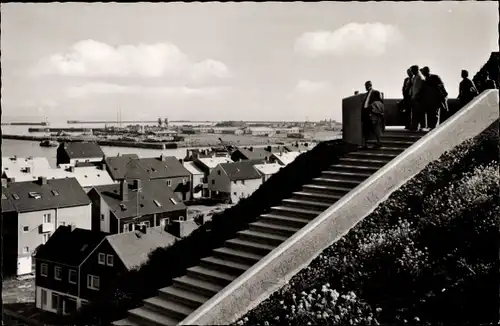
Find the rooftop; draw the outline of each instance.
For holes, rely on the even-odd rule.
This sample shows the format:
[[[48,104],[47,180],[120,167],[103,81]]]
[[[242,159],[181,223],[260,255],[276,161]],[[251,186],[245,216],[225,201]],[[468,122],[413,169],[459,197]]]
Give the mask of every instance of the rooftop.
[[[257,147],[251,147],[249,148],[238,148],[237,152],[240,152],[246,159],[251,160],[261,160],[265,159],[271,155],[271,152],[266,150],[265,148]]]
[[[254,165],[255,168],[264,175],[269,175],[277,173],[283,166],[277,163],[269,163],[267,164],[258,164]]]
[[[215,168],[217,165],[225,163],[229,163],[233,162],[230,158],[226,157],[213,157],[211,158],[198,158],[197,161],[204,165],[208,168],[211,169]]]
[[[36,255],[36,259],[52,261],[61,263],[72,266],[79,266],[88,256],[100,242],[104,239],[107,234],[99,231],[95,231],[84,229],[76,228],[72,230],[71,226],[60,226],[49,239],[45,245],[41,245],[37,251]],[[60,249],[64,247],[64,251]]]
[[[285,153],[273,153],[274,156],[278,161],[281,165],[287,165],[294,161],[301,153],[299,152],[287,152]]]
[[[220,164],[221,168],[226,172],[229,177],[231,181],[243,180],[260,179],[261,177],[260,173],[255,169],[254,165],[250,162],[244,161],[239,162],[227,163]]]
[[[42,184],[39,180],[35,181],[30,181],[10,183],[3,189],[3,193],[11,200],[17,212],[28,212],[49,209],[71,207],[89,205],[90,201],[88,197],[76,178],[66,178],[64,179],[56,179],[46,180],[46,184]]]
[[[159,247],[166,247],[172,245],[178,238],[165,231],[163,226],[158,226],[160,227],[147,228],[145,234],[138,230],[131,232],[127,232],[119,234],[107,235],[106,239],[124,264],[127,269],[132,269],[139,266],[143,263],[147,261],[149,253]]]
[[[23,171],[27,171],[26,168],[30,168],[30,172],[22,172],[30,174],[34,172],[43,171],[51,169],[48,159],[44,157],[28,157],[24,158],[20,157],[2,157],[2,174],[6,174],[8,178],[11,178],[12,173],[16,174],[15,173]]]
[[[182,210],[187,208],[182,202],[167,185],[164,180],[152,180],[150,181],[142,181],[138,201],[137,198],[138,193],[133,187],[133,183],[128,183],[128,200],[123,202],[120,196],[120,190],[121,184],[106,185],[93,188],[103,199],[109,206],[110,210],[114,213],[117,218],[122,218],[135,217],[139,212],[139,215],[145,215],[159,213]]]
[[[203,171],[198,168],[194,162],[190,161],[191,162],[184,162],[183,164],[186,169],[193,175],[197,175],[204,174]]]
[[[106,157],[105,160],[106,165],[112,179],[115,180],[120,180],[125,178],[125,174],[127,170],[127,166],[132,159],[138,159],[139,157],[135,154],[122,154],[124,155],[110,157]]]
[[[64,149],[70,159],[85,158],[89,158],[104,157],[104,153],[101,148],[97,143],[89,142],[68,142],[60,144],[60,148]]]
[[[177,177],[188,176],[191,174],[189,172],[178,159],[172,156],[161,155],[160,157],[156,158],[139,158],[140,164],[146,171],[149,175],[149,179],[157,179]]]

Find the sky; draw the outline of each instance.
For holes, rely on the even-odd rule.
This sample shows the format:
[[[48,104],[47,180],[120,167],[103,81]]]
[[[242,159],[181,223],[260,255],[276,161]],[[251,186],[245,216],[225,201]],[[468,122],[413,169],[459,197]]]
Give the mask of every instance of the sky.
[[[488,59],[492,51],[498,51],[498,4],[494,1],[441,1],[437,2],[358,2],[175,3],[158,3],[106,4],[92,3],[2,4],[1,34],[2,94],[2,120],[37,120],[62,121],[68,119],[116,120],[119,108],[123,120],[155,120],[160,117],[176,120],[316,121],[322,119],[341,120],[341,99],[350,96],[368,80],[388,98],[400,97],[402,84],[408,67],[415,64],[428,67],[442,78],[451,97],[456,97],[462,68],[474,75]]]

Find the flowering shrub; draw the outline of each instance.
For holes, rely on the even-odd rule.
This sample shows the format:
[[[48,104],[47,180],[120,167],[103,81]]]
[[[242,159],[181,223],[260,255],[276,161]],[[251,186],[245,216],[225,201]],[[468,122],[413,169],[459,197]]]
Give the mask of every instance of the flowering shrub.
[[[498,121],[480,135],[462,144],[432,163],[400,189],[342,238],[324,251],[306,268],[293,277],[289,283],[237,322],[238,325],[319,324],[395,324],[404,323],[435,324],[467,324],[492,323],[497,316],[498,308],[494,304],[498,299],[498,286],[491,286],[498,272],[498,232],[500,224],[498,154]],[[345,301],[331,301],[332,294],[336,298],[338,293],[351,294]]]

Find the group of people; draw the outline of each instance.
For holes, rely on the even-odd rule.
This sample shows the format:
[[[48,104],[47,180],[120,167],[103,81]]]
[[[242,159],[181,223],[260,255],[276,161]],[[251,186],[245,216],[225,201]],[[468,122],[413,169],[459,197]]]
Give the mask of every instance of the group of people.
[[[431,130],[437,127],[439,123],[455,113],[450,111],[448,104],[448,93],[441,78],[437,74],[432,74],[429,67],[424,67],[420,69],[418,65],[414,65],[407,70],[407,76],[404,81],[402,91],[404,100],[400,102],[400,108],[405,120],[405,129],[411,131],[420,131]],[[375,136],[376,142],[374,148],[380,148],[381,144],[380,137],[385,128],[384,119],[384,101],[382,93],[373,89],[371,81],[365,83],[366,94],[363,101],[362,112],[362,128],[363,137],[362,148],[367,148],[367,141],[371,136]],[[460,107],[464,106],[481,92],[487,89],[495,89],[496,85],[494,81],[490,79],[487,73],[482,78],[479,90],[470,78],[467,70],[462,70],[461,73],[462,80],[459,85],[459,93],[458,98],[460,102]],[[355,95],[360,94],[356,90]]]

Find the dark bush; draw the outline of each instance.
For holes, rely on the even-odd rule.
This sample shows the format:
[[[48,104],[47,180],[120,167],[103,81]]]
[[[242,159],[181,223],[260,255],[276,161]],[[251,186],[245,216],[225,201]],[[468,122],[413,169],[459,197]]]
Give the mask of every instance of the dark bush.
[[[141,305],[143,299],[156,295],[158,289],[171,285],[172,279],[185,274],[186,269],[197,264],[200,259],[209,255],[212,249],[222,246],[225,240],[229,239],[272,207],[280,204],[281,200],[290,196],[292,192],[299,190],[301,186],[335,163],[347,153],[356,149],[353,145],[346,144],[340,140],[321,142],[311,150],[300,155],[290,164],[271,177],[249,197],[242,200],[236,205],[218,214],[214,214],[212,221],[202,226],[186,238],[167,248],[159,248],[151,253],[148,261],[138,269],[118,276],[113,284],[109,283],[100,300],[84,308],[76,315],[70,317],[64,323],[81,325],[96,324],[106,324],[112,321],[125,317],[127,311]]]
[[[389,198],[340,240],[325,250],[307,267],[294,276],[290,282],[235,324],[248,325],[309,324],[313,325],[366,324],[376,323],[391,324],[415,323],[430,325],[494,323],[498,319],[498,265],[500,176],[498,171],[499,143],[498,120],[480,135],[461,144],[432,163]],[[338,300],[339,294],[343,294],[346,300]]]

